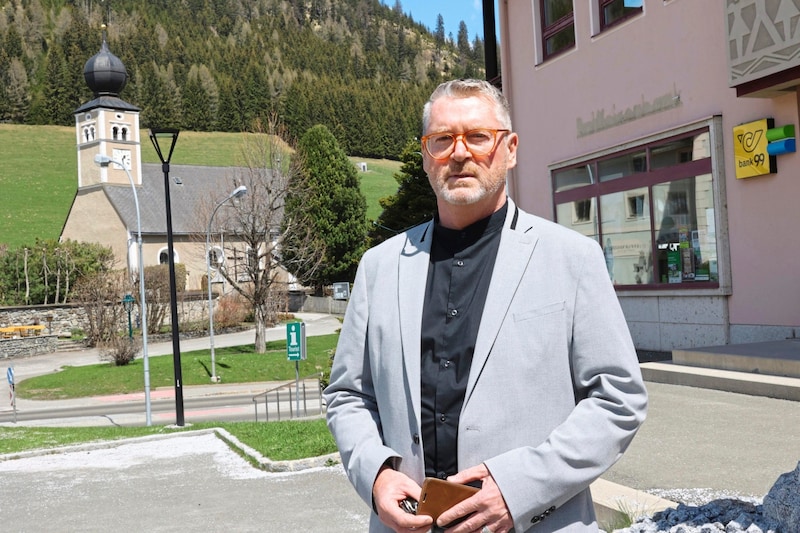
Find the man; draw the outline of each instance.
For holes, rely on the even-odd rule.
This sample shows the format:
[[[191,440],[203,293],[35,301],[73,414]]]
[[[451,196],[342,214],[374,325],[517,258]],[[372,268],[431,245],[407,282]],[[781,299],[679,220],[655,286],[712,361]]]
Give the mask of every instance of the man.
[[[619,459],[645,417],[647,397],[629,332],[607,272],[604,255],[598,244],[568,229],[520,210],[505,194],[506,171],[515,166],[519,138],[512,130],[507,101],[490,83],[476,80],[458,80],[439,85],[423,109],[423,164],[437,199],[437,217],[367,251],[359,266],[325,395],[328,407],[328,424],[336,439],[347,474],[359,495],[372,507],[371,532],[436,530],[466,516],[447,532],[597,531],[588,485]],[[400,505],[405,498],[420,499],[420,485],[426,476],[479,485],[482,490],[442,514],[434,525],[430,517],[406,513]]]

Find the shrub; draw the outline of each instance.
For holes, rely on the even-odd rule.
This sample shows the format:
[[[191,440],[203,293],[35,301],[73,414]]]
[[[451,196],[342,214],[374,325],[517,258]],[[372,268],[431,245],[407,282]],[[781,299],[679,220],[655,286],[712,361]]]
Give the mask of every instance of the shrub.
[[[104,345],[100,351],[102,359],[113,362],[115,366],[123,366],[127,365],[133,361],[140,351],[141,347],[141,343],[138,338],[134,338],[115,336]]]
[[[75,300],[79,302],[85,311],[84,328],[87,344],[91,346],[100,346],[110,343],[126,325],[127,316],[121,303],[122,295],[130,291],[130,287],[126,280],[126,274],[122,271],[101,271],[81,278],[76,285],[74,292]]]
[[[214,322],[215,328],[222,328],[238,326],[247,319],[248,311],[248,306],[244,300],[239,296],[235,294],[228,294],[219,298],[216,304],[214,312]]]

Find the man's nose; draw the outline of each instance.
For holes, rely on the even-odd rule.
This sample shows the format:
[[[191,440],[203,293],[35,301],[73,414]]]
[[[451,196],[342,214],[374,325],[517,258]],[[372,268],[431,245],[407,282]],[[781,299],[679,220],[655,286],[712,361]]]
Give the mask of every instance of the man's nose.
[[[465,140],[463,136],[457,136],[454,141],[454,145],[452,157],[457,160],[462,160],[466,158],[471,157],[471,153],[467,148]]]

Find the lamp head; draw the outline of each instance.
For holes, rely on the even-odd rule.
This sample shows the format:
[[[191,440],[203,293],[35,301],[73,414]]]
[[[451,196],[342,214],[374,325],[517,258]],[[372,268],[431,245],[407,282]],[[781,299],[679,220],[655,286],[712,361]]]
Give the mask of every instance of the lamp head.
[[[231,193],[230,198],[240,198],[243,196],[247,194],[247,187],[243,185],[242,185],[238,187]]]
[[[94,158],[94,162],[101,167],[107,167],[113,162],[112,158],[106,155],[97,153]]]

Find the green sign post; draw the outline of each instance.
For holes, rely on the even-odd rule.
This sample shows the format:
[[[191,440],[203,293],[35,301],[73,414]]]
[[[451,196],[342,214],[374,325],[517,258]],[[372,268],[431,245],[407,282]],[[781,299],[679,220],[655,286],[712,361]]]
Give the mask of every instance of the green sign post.
[[[295,362],[296,380],[296,412],[299,413],[300,406],[299,383],[299,360],[306,360],[306,343],[305,324],[301,322],[291,322],[287,324],[287,360]]]
[[[286,324],[287,342],[287,357],[289,361],[298,361],[306,359],[306,351],[305,346],[306,342],[305,333],[305,324],[301,322],[291,322]]]

